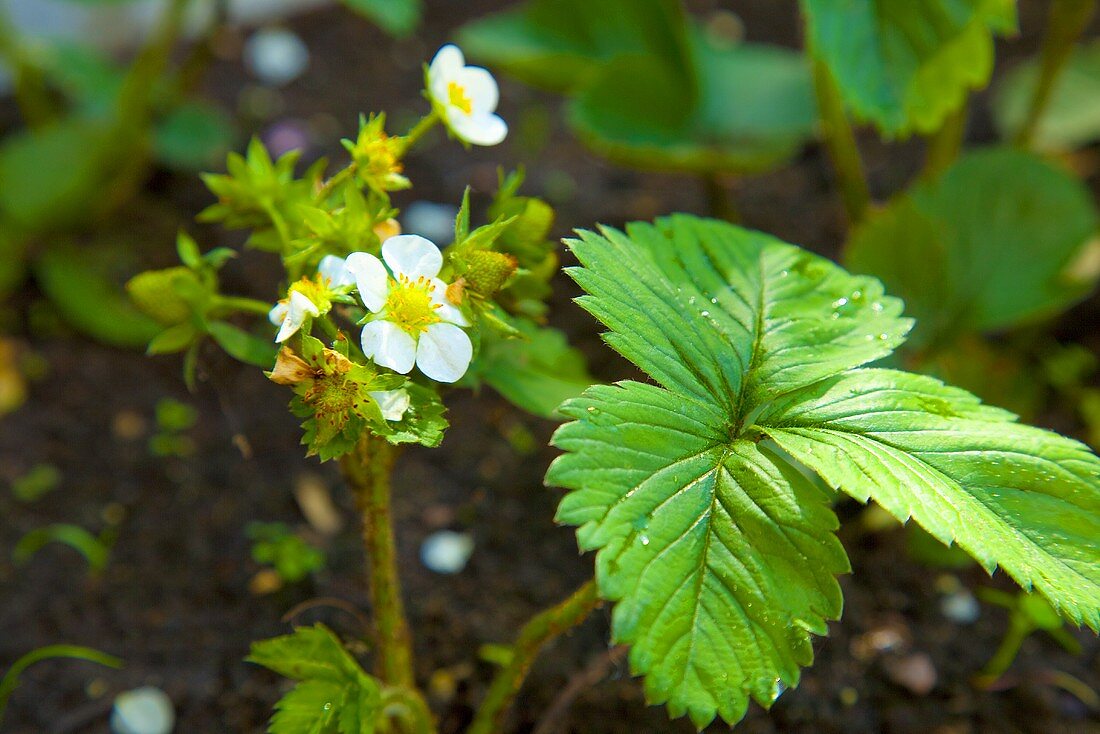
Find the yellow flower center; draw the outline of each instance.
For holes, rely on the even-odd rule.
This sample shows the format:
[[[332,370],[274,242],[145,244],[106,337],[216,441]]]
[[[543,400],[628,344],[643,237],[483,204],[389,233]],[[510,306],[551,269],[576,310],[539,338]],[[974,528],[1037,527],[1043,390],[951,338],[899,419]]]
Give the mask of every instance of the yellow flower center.
[[[331,307],[329,296],[330,291],[327,283],[321,274],[317,273],[312,279],[306,276],[291,285],[289,289],[290,292],[296,291],[301,293],[316,305],[321,313],[326,313]]]
[[[465,88],[453,81],[448,84],[448,99],[450,104],[458,108],[468,115],[472,113],[472,100],[467,96]]]
[[[417,337],[431,325],[442,320],[436,313],[440,306],[433,302],[430,295],[435,288],[425,277],[419,277],[415,282],[401,275],[398,280],[391,285],[384,308],[388,320],[394,323],[411,336]]]

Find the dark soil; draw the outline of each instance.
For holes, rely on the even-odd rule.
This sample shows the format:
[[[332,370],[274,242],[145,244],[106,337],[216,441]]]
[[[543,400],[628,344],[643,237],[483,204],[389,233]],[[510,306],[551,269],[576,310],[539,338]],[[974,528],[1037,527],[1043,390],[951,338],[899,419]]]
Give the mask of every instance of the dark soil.
[[[88,645],[125,658],[119,672],[74,661],[45,662],[27,672],[8,709],[5,732],[105,732],[112,698],[120,691],[146,683],[163,687],[177,706],[179,732],[260,732],[285,683],[243,660],[251,641],[288,631],[285,613],[313,600],[293,621],[323,621],[351,639],[364,635],[362,618],[340,607],[367,608],[360,544],[350,500],[333,467],[303,459],[286,391],[211,349],[202,355],[203,380],[195,396],[183,389],[178,360],[121,352],[43,326],[46,307],[30,285],[14,301],[21,341],[49,364],[24,407],[0,421],[0,479],[11,480],[38,463],[54,464],[64,475],[60,489],[29,505],[0,492],[0,669],[37,646],[65,642]],[[476,656],[484,643],[505,642],[534,611],[563,597],[591,573],[591,557],[578,555],[572,532],[551,522],[558,495],[540,481],[555,451],[545,446],[554,425],[524,415],[488,391],[450,396],[451,431],[441,450],[409,449],[398,465],[395,488],[400,553],[421,681],[432,681],[432,699],[446,731],[456,731],[484,691],[493,669]],[[1006,614],[986,605],[976,625],[959,627],[940,612],[944,576],[908,558],[902,532],[860,533],[856,505],[840,507],[853,573],[843,578],[846,614],[817,645],[817,661],[769,713],[754,706],[737,731],[806,733],[1075,734],[1100,731],[1099,714],[1053,683],[1058,670],[1100,690],[1100,645],[1092,634],[1076,632],[1085,652],[1073,657],[1043,634],[1030,638],[998,691],[980,691],[969,682],[994,651],[1006,629]],[[508,144],[467,153],[441,140],[419,153],[408,171],[418,187],[397,200],[457,201],[467,181],[483,194],[493,189],[497,165],[527,164],[531,191],[556,193],[560,234],[598,222],[615,224],[677,210],[705,212],[703,189],[690,179],[618,170],[591,156],[561,128],[555,100],[505,82],[501,113],[514,124]],[[310,72],[283,91],[281,117],[309,122],[324,137],[306,157],[341,154],[336,139],[352,132],[358,112],[385,108],[396,123],[422,109],[419,64],[447,39],[450,28],[501,3],[431,1],[421,36],[398,43],[337,9],[313,13],[291,21],[315,55]],[[569,683],[590,676],[573,705],[542,731],[598,733],[689,732],[692,726],[648,705],[617,652],[608,650],[609,613],[605,608],[543,654],[512,716],[516,731],[531,732]],[[746,224],[834,256],[845,228],[821,152],[813,148],[783,171],[731,184]],[[329,565],[311,581],[262,596],[249,591],[256,571],[243,529],[251,520],[282,521],[311,533],[292,493],[304,475],[322,480],[343,514],[344,528],[325,542]],[[169,263],[174,227],[189,226],[207,246],[235,239],[188,224],[210,198],[192,178],[157,174],[146,195],[170,215],[166,223],[142,225],[150,264]],[[25,532],[52,522],[71,522],[95,531],[117,523],[118,539],[103,577],[90,579],[84,561],[66,547],[50,546],[21,568],[11,565],[8,552]],[[561,278],[552,321],[589,355],[594,373],[607,381],[630,375],[629,367],[601,345],[595,323],[569,302],[577,289]],[[168,395],[200,410],[189,456],[160,458],[149,451],[154,405]],[[471,531],[477,545],[467,570],[451,577],[430,573],[418,561],[419,544],[431,531],[446,527]],[[728,4],[745,19],[751,39],[796,43],[794,1],[749,0]],[[886,148],[868,138],[866,149],[876,192],[884,195],[902,186],[919,161],[919,143]],[[214,63],[208,93],[232,106],[248,78],[232,58]],[[248,256],[229,270],[230,285],[266,299],[267,265]],[[933,687],[919,694],[893,681],[914,656],[927,656],[937,676]],[[1096,322],[1096,301],[1067,316],[1059,331],[1079,336]],[[1033,51],[1039,15],[1025,3],[1025,38],[1005,46],[1009,56]],[[965,586],[1011,586],[968,569],[956,574]],[[538,448],[523,456],[511,448],[517,429],[531,431]],[[980,142],[991,136],[980,102],[971,136]],[[135,210],[120,217],[132,231]]]

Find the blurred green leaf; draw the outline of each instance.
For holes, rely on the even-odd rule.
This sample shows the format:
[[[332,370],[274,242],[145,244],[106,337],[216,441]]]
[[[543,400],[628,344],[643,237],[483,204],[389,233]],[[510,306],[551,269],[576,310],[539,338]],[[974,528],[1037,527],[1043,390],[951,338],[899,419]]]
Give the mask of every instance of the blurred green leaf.
[[[420,23],[423,10],[421,0],[341,0],[345,6],[369,19],[389,34],[400,37],[410,35]]]
[[[217,165],[233,145],[236,133],[232,120],[223,110],[211,104],[195,101],[191,101],[175,108],[157,123],[153,136],[154,153],[160,162],[173,169],[184,171],[196,171],[208,169]]]
[[[172,398],[163,398],[155,405],[155,421],[157,426],[161,431],[170,432],[184,431],[194,426],[198,419],[198,411],[192,406]]]
[[[1055,81],[1048,106],[1038,124],[1033,140],[1034,145],[1045,150],[1073,150],[1100,138],[1100,40],[1076,48]],[[1039,61],[1035,58],[1017,66],[1007,73],[997,84],[992,103],[994,121],[1003,137],[1010,140],[1024,122],[1039,75]]]
[[[270,338],[256,336],[226,322],[215,321],[208,324],[209,332],[216,342],[232,357],[242,362],[267,369],[272,368],[275,362],[277,346]]]
[[[193,325],[189,323],[180,323],[163,330],[152,339],[147,346],[146,353],[152,355],[170,354],[183,351],[190,347],[198,334]]]
[[[107,56],[93,47],[73,42],[57,41],[46,46],[41,55],[41,63],[50,80],[67,98],[73,107],[73,111],[82,117],[103,120],[110,120],[116,111],[116,105],[126,77],[125,70]]]
[[[73,645],[58,644],[41,647],[31,651],[16,660],[0,680],[0,722],[2,722],[8,700],[11,694],[19,685],[22,672],[35,663],[52,658],[66,658],[83,660],[114,668],[122,667],[122,660],[90,648]]]
[[[525,320],[514,319],[509,322],[526,338],[485,340],[479,357],[481,378],[514,405],[533,414],[547,418],[560,418],[557,409],[564,401],[578,396],[595,381],[587,372],[583,355],[577,350],[569,346],[564,334],[554,329],[539,327]]]
[[[885,282],[890,292],[901,296],[917,322],[912,339],[921,344],[950,339],[961,333],[1004,329],[1057,313],[1089,293],[1098,275],[1089,268],[1073,268],[1097,232],[1097,214],[1088,191],[1067,172],[1034,155],[1011,149],[988,149],[967,154],[937,181],[922,183],[873,216],[854,233],[847,247],[846,262],[852,270],[876,275]]]
[[[700,35],[693,35],[699,87],[695,91],[674,69],[653,56],[623,56],[608,64],[596,82],[583,91],[571,106],[569,120],[581,138],[594,149],[616,161],[637,167],[701,172],[732,171],[746,173],[768,169],[794,154],[813,134],[816,117],[809,72],[802,54],[775,47],[745,44],[728,49],[716,49]]]
[[[0,146],[0,209],[0,215],[28,231],[60,230],[81,222],[93,213],[103,194],[103,186],[108,177],[113,158],[111,129],[102,123],[72,118],[38,129],[21,131],[7,137]]]
[[[68,322],[76,329],[94,338],[115,346],[143,349],[162,329],[161,325],[138,310],[107,271],[109,263],[103,252],[91,247],[81,248],[59,244],[44,251],[35,265],[35,274],[39,285]]]
[[[938,129],[948,114],[959,108],[969,90],[986,85],[994,64],[993,32],[1010,33],[1016,29],[1015,0],[862,0],[801,0],[807,23],[807,44],[831,69],[846,103],[859,118],[875,123],[884,134],[900,137],[914,132],[929,133]]]
[[[39,464],[13,481],[11,485],[11,493],[22,502],[32,502],[57,488],[61,481],[62,476],[57,467],[50,464]]]
[[[459,44],[471,57],[533,85],[557,91],[566,91],[585,84],[603,63],[622,55],[648,55],[661,59],[673,69],[676,76],[690,81],[692,72],[684,12],[677,0],[531,0],[517,6],[467,24],[458,33]]]
[[[16,545],[12,553],[13,561],[19,565],[25,564],[42,548],[49,543],[54,542],[66,545],[75,550],[84,557],[93,573],[103,572],[109,560],[110,547],[100,539],[81,527],[69,524],[58,523],[35,529],[23,536]]]

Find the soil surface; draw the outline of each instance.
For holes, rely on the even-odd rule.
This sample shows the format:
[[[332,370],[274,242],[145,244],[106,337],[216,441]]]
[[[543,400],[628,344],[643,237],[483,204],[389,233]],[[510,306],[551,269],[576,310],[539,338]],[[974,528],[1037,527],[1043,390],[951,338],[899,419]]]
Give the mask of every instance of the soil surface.
[[[118,672],[76,661],[50,661],[31,668],[12,697],[3,732],[106,732],[111,700],[121,690],[148,684],[164,688],[176,706],[179,732],[261,732],[285,682],[243,660],[251,641],[287,632],[290,622],[323,621],[350,639],[363,636],[367,603],[359,539],[351,502],[333,466],[303,459],[286,391],[210,348],[202,356],[202,382],[193,396],[183,388],[178,358],[150,358],[90,343],[59,326],[30,284],[10,302],[18,341],[48,365],[23,408],[0,420],[0,477],[5,484],[40,463],[61,471],[60,488],[29,504],[0,491],[0,670],[33,647],[63,642],[86,645],[121,656],[126,665]],[[839,506],[853,572],[844,578],[845,616],[816,642],[816,662],[768,713],[754,705],[737,731],[798,733],[1083,734],[1100,731],[1100,715],[1058,683],[1067,675],[1100,690],[1100,645],[1091,633],[1074,632],[1084,651],[1074,657],[1044,634],[1032,636],[996,690],[979,690],[970,682],[1006,633],[1006,613],[986,604],[973,625],[947,619],[942,605],[952,586],[1011,588],[1001,573],[989,580],[980,570],[937,572],[910,559],[902,531],[863,532],[859,505]],[[528,616],[568,594],[591,573],[592,558],[578,554],[573,533],[551,521],[559,493],[542,485],[553,424],[526,416],[488,390],[477,396],[458,392],[449,399],[451,429],[441,450],[409,449],[400,461],[394,483],[404,593],[416,639],[417,667],[446,733],[460,730],[494,671],[477,657],[482,644],[506,642]],[[496,167],[526,163],[531,191],[551,197],[559,210],[559,234],[600,222],[615,224],[679,210],[707,213],[703,188],[691,179],[619,170],[592,156],[562,127],[559,101],[505,80],[501,108],[514,130],[505,146],[468,152],[440,138],[417,153],[408,170],[417,187],[396,197],[402,207],[415,200],[457,202],[467,181],[483,196],[495,186]],[[340,9],[320,10],[289,21],[314,54],[309,72],[273,97],[279,111],[268,119],[244,115],[246,125],[263,134],[275,121],[297,121],[314,132],[307,159],[326,154],[341,162],[338,138],[352,134],[358,112],[385,108],[397,127],[422,108],[419,67],[459,24],[502,3],[429,0],[425,27],[413,40],[395,41]],[[619,650],[609,649],[607,608],[549,647],[534,668],[511,719],[514,732],[691,732],[686,720],[670,722],[663,708],[648,707]],[[729,184],[746,224],[834,257],[846,227],[822,154],[815,146],[779,172]],[[174,228],[186,225],[207,247],[239,240],[190,223],[211,198],[193,177],[157,173],[141,202],[117,218],[123,231],[147,239],[146,265],[169,264]],[[244,527],[253,520],[284,522],[317,538],[329,555],[327,567],[311,579],[264,595],[249,590],[260,567],[252,561]],[[109,564],[98,578],[70,548],[49,545],[22,567],[10,562],[10,550],[27,531],[60,521],[118,533]],[[560,277],[551,320],[588,354],[594,374],[605,381],[633,376],[632,369],[601,344],[597,325],[570,302],[576,287]],[[793,45],[799,41],[794,1],[746,0],[725,4],[743,17],[750,39]],[[884,196],[902,187],[919,162],[919,142],[887,148],[868,136],[863,140],[875,193]],[[468,567],[456,575],[433,574],[419,562],[419,545],[433,530],[468,530],[477,544]],[[155,404],[169,396],[199,410],[179,456],[159,457],[150,450]],[[325,538],[309,526],[294,496],[302,483],[325,486],[342,517],[343,529]],[[250,79],[228,45],[226,57],[213,63],[206,92],[235,110]],[[227,270],[228,287],[266,299],[273,272],[261,257],[247,255]],[[1035,51],[1041,8],[1023,4],[1024,37],[1003,45],[1008,60]],[[1084,338],[1100,312],[1096,299],[1070,312],[1056,328],[1059,336]],[[977,99],[970,137],[976,143],[993,138],[983,98]]]

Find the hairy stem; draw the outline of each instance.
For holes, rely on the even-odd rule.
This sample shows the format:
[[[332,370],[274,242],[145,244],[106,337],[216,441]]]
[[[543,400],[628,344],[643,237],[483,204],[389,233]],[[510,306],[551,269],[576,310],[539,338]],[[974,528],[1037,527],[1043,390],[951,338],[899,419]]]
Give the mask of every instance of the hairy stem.
[[[404,137],[402,149],[402,154],[406,153],[415,144],[441,120],[435,109],[419,121]]]
[[[832,163],[848,217],[853,224],[862,220],[870,203],[870,195],[863,164],[857,146],[854,132],[845,111],[840,92],[830,70],[823,60],[814,58],[813,63],[813,78],[825,147]]]
[[[589,580],[563,601],[537,614],[521,630],[512,648],[512,658],[497,674],[469,729],[467,734],[496,734],[501,731],[504,716],[518,693],[530,668],[542,646],[564,632],[580,624],[600,602],[594,580]]]
[[[1077,41],[1097,8],[1097,0],[1054,0],[1051,7],[1046,33],[1043,40],[1039,78],[1033,93],[1023,125],[1017,133],[1014,141],[1018,146],[1026,147],[1031,145],[1040,121],[1050,102],[1055,84]]]
[[[376,632],[375,647],[375,664],[378,675],[386,683],[415,690],[411,637],[405,614],[397,570],[396,547],[391,512],[391,472],[399,450],[383,439],[366,435],[358,444],[355,451],[340,459],[343,473],[353,493],[363,524],[362,533],[366,549],[371,601]]]
[[[940,129],[927,138],[924,166],[919,177],[926,180],[935,179],[953,164],[958,157],[965,138],[969,107],[968,100],[964,100],[960,108],[946,117]]]
[[[342,185],[356,174],[358,169],[357,165],[354,161],[347,166],[339,171],[326,181],[317,192],[314,198],[316,202],[320,203],[325,201],[338,187]]]

